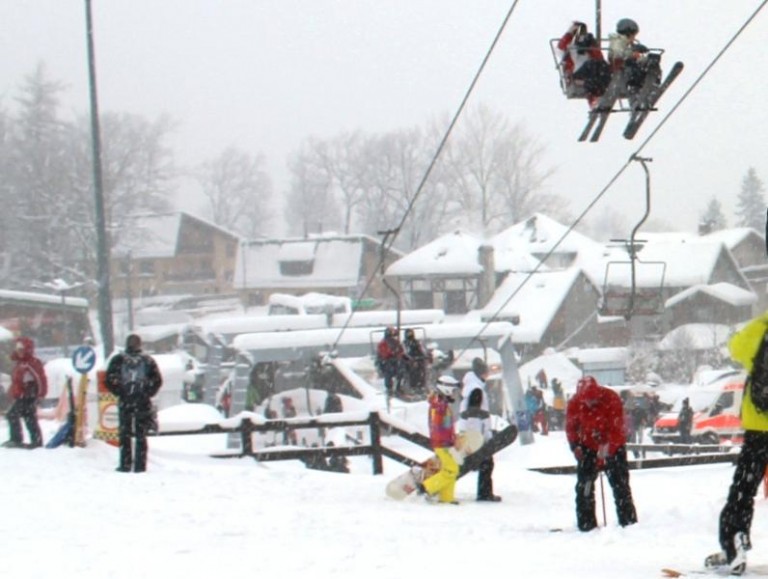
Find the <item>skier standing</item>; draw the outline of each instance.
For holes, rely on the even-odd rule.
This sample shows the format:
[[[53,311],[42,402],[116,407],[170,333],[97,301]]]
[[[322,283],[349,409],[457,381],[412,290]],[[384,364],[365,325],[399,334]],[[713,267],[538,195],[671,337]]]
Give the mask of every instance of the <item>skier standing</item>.
[[[693,423],[693,411],[690,406],[689,399],[685,398],[682,403],[681,409],[678,415],[678,427],[681,443],[686,444],[692,444],[691,432]]]
[[[473,431],[481,434],[484,442],[488,442],[493,436],[490,414],[487,410],[482,410],[483,391],[477,387],[470,394],[468,400],[468,408],[460,413],[457,428],[458,433]],[[492,475],[494,467],[493,457],[491,456],[482,462],[478,468],[477,489],[477,501],[500,502],[502,497],[493,494],[493,486]]]
[[[142,472],[146,471],[147,451],[147,433],[153,422],[151,398],[156,395],[162,385],[162,377],[155,361],[152,357],[142,352],[141,338],[135,334],[127,336],[125,351],[112,357],[108,365],[105,382],[108,390],[118,398],[119,438],[120,452],[118,472]],[[135,438],[135,457],[133,451],[132,438]]]
[[[753,391],[768,386],[768,361],[763,343],[768,339],[768,311],[751,321],[731,338],[728,345],[732,359],[742,365],[749,373],[741,408],[741,424],[745,431],[743,442],[726,502],[719,517],[719,541],[722,551],[707,557],[704,564],[708,567],[729,566],[731,575],[742,575],[746,568],[746,551],[751,549],[750,533],[754,510],[754,498],[768,465],[768,414],[759,409],[753,400]]]
[[[568,402],[566,414],[566,437],[577,462],[576,509],[578,529],[585,532],[597,527],[595,508],[595,484],[599,469],[604,469],[613,492],[619,524],[627,526],[638,522],[630,488],[622,403],[618,394],[598,384],[592,376],[585,376],[579,380],[576,393]]]
[[[48,388],[46,376],[42,362],[34,354],[34,343],[31,338],[22,337],[17,340],[15,349],[10,356],[15,363],[11,376],[11,385],[9,389],[9,395],[14,401],[6,415],[9,426],[9,439],[3,446],[10,447],[23,447],[23,439],[21,423],[23,419],[30,437],[30,448],[42,447],[42,434],[37,418],[37,405],[39,400],[45,398]]]

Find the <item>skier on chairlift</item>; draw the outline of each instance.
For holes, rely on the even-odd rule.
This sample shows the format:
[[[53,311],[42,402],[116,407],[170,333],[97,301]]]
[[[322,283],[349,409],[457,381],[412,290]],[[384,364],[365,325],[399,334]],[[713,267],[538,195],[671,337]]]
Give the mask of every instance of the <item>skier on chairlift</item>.
[[[599,41],[589,32],[585,23],[575,20],[558,42],[557,47],[563,54],[561,64],[566,83],[571,89],[577,91],[581,88],[586,95],[590,108],[594,108],[604,93],[610,81],[610,68],[604,57],[599,45]]]
[[[612,74],[623,74],[627,90],[630,96],[640,90],[645,83],[648,75],[652,75],[653,84],[658,85],[661,81],[660,54],[653,53],[636,39],[640,29],[636,21],[628,18],[623,18],[618,21],[616,28],[616,33],[609,35],[608,57]]]

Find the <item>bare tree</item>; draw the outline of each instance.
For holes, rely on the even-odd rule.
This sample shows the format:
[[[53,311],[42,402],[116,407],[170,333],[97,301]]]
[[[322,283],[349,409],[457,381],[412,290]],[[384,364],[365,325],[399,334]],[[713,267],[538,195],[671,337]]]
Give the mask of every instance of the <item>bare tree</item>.
[[[563,200],[543,191],[543,186],[553,170],[541,168],[544,150],[532,137],[528,136],[521,125],[512,125],[506,117],[484,106],[469,111],[445,153],[443,164],[449,177],[449,195],[458,205],[458,213],[464,216],[464,225],[487,234],[496,232],[532,213],[543,212],[563,204]]]
[[[290,189],[286,196],[285,217],[290,232],[294,234],[306,234],[312,231],[335,228],[339,222],[339,210],[333,197],[332,190],[333,178],[328,169],[327,158],[327,145],[323,142],[308,138],[302,145],[299,151],[291,156],[289,163],[291,182]]]
[[[201,163],[196,172],[196,177],[209,204],[213,221],[221,226],[251,237],[263,234],[263,227],[272,215],[268,209],[272,193],[271,182],[263,167],[265,158],[261,155],[253,156],[234,147],[228,147],[217,158]]]

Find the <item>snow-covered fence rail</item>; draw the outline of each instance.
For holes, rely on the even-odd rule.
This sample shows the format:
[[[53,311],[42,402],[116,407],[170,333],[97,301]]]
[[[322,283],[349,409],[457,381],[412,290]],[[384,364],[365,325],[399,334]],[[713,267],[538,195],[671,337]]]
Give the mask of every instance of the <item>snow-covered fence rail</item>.
[[[293,460],[301,460],[308,464],[316,463],[318,459],[324,460],[330,457],[371,455],[374,474],[383,474],[383,455],[391,456],[391,451],[386,451],[381,444],[381,421],[378,412],[372,412],[366,415],[356,414],[331,414],[318,418],[264,419],[251,413],[247,413],[216,423],[193,428],[163,428],[154,436],[175,436],[226,433],[226,434],[239,433],[241,445],[240,451],[218,453],[211,455],[217,458],[239,458],[248,456],[260,461]],[[370,443],[351,446],[320,446],[308,448],[291,446],[271,447],[260,449],[254,448],[253,433],[285,432],[301,429],[324,429],[367,425],[370,435]]]

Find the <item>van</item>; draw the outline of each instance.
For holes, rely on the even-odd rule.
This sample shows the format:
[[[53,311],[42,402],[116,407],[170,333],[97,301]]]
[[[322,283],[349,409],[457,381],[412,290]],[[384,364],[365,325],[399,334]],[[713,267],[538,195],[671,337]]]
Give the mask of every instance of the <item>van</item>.
[[[323,314],[332,316],[334,314],[350,314],[352,310],[352,298],[311,292],[301,296],[296,296],[288,294],[276,293],[271,294],[268,299],[268,315],[310,315]]]
[[[675,402],[670,411],[661,415],[654,424],[651,436],[654,443],[679,443],[678,417],[684,398],[688,398],[694,413],[691,435],[694,443],[709,444],[719,444],[723,442],[741,442],[743,435],[740,418],[740,414],[745,378],[744,373],[726,378],[717,384],[701,388],[694,388]]]

